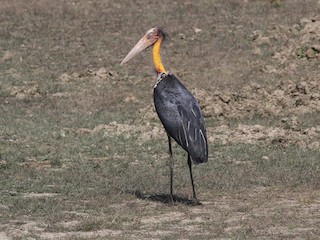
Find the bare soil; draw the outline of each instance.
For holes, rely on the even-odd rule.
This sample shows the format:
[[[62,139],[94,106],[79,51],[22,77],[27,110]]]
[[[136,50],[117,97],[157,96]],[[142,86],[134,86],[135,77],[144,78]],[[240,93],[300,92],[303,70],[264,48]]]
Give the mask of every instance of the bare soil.
[[[0,68],[2,73],[0,92],[0,239],[318,239],[320,226],[320,174],[320,4],[319,0],[201,1],[42,1],[3,0],[0,6]],[[175,177],[176,204],[168,204],[168,185],[166,136],[153,107],[152,92],[156,77],[153,73],[150,52],[143,53],[124,66],[118,64],[145,31],[155,26],[163,27],[169,36],[164,44],[162,52],[165,67],[176,75],[194,94],[199,101],[206,119],[210,152],[209,163],[195,169],[196,185],[202,204],[194,207],[189,203],[190,188],[184,152],[175,145],[176,170]]]

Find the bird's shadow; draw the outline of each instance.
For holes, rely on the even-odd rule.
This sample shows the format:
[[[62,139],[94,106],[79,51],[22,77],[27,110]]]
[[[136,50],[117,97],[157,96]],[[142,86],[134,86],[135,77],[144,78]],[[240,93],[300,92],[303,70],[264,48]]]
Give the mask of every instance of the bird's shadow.
[[[173,205],[177,203],[189,206],[193,206],[200,205],[202,204],[198,201],[194,201],[187,198],[174,195],[173,196],[173,202],[169,194],[152,194],[144,193],[138,190],[130,190],[126,192],[128,193],[135,196],[140,199],[156,202],[159,202],[164,204]]]

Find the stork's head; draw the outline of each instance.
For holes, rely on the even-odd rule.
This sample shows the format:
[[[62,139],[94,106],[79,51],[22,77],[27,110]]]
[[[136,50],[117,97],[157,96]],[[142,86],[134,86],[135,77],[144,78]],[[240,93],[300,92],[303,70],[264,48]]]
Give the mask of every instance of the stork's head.
[[[121,63],[121,65],[125,63],[134,57],[145,49],[154,44],[159,38],[163,38],[164,36],[164,35],[163,31],[159,28],[155,27],[156,28],[152,28],[146,32],[146,33],[131,50]]]

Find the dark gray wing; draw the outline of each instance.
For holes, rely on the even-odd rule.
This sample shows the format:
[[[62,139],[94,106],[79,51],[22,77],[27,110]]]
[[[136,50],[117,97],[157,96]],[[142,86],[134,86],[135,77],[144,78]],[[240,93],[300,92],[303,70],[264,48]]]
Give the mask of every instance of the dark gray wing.
[[[205,126],[203,117],[198,103],[194,100],[188,107],[185,105],[178,105],[177,109],[180,116],[180,121],[181,119],[180,125],[176,130],[177,139],[175,139],[191,156],[194,162],[197,163],[207,162],[208,156],[208,149]]]
[[[207,162],[208,156],[208,148],[205,128],[204,119],[197,101],[194,97],[175,76],[168,74],[160,81],[159,81],[154,90],[154,100],[157,113],[168,134],[189,153],[194,163],[198,163]]]

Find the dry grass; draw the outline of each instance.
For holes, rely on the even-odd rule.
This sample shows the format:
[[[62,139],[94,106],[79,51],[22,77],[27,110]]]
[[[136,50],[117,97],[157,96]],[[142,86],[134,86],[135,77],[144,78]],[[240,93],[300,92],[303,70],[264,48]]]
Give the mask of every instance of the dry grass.
[[[320,127],[318,119],[320,107],[319,62],[320,19],[318,14],[320,6],[317,0],[299,1],[187,1],[183,2],[131,1],[16,1],[2,1],[0,8],[0,68],[2,75],[0,90],[0,239],[245,239],[316,239],[319,235],[319,196],[320,170],[319,157]],[[119,63],[131,47],[147,29],[156,25],[165,27],[170,36],[163,49],[164,63],[195,93],[205,112],[210,144],[209,163],[194,168],[196,186],[202,205],[192,207],[189,201],[191,190],[185,153],[178,147],[174,146],[175,166],[174,190],[177,201],[175,205],[168,204],[168,177],[166,137],[153,109],[151,96],[154,83],[149,53],[143,54],[130,64],[120,68]]]

